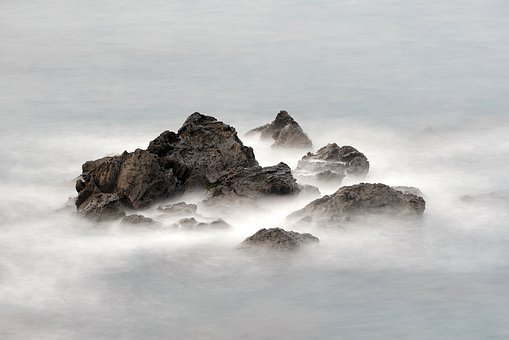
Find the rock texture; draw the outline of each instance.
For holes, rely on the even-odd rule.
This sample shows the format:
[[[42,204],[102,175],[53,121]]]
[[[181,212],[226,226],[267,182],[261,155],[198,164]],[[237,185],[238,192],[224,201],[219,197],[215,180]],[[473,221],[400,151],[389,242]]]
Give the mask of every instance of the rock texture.
[[[252,148],[243,145],[234,128],[219,121],[212,117],[195,113],[189,116],[177,133],[166,131],[150,143],[147,150],[138,149],[131,153],[125,152],[119,156],[107,157],[84,163],[82,167],[82,173],[76,184],[77,195],[76,204],[79,212],[98,221],[122,215],[121,205],[137,209],[149,206],[158,200],[173,196],[177,193],[194,188],[204,188],[210,181],[215,181],[226,171],[233,169],[256,167],[257,163]]]
[[[266,228],[260,230],[253,235],[247,238],[241,243],[240,248],[246,249],[247,248],[264,248],[276,250],[295,250],[303,246],[313,244],[318,244],[320,239],[308,233],[300,233],[292,231],[286,231],[280,228],[276,228],[264,229]]]
[[[209,185],[209,190],[213,197],[236,196],[251,198],[256,198],[262,195],[288,195],[300,193],[300,188],[293,177],[289,166],[282,162],[274,166],[264,167],[259,166],[250,168],[232,169],[219,178],[214,182]]]
[[[119,196],[117,194],[107,193],[92,193],[80,204],[78,208],[78,212],[84,216],[94,221],[98,222],[116,219],[121,218],[125,216],[125,214],[121,208]]]
[[[394,216],[401,215],[422,215],[425,208],[425,202],[423,198],[412,194],[401,192],[383,184],[376,184],[362,183],[357,185],[342,187],[333,194],[325,196],[310,203],[302,209],[291,214],[288,218],[294,221],[300,221],[317,226],[339,226],[357,216],[367,214],[382,214]]]
[[[424,197],[424,195],[421,191],[421,190],[415,187],[407,186],[392,186],[393,189],[400,191],[404,193],[412,194],[417,196]]]
[[[197,210],[197,205],[195,204],[188,204],[184,202],[178,202],[180,203],[176,203],[163,206],[160,206],[157,208],[158,210],[168,214],[173,214],[177,215],[182,214],[195,214]]]
[[[264,125],[249,131],[246,135],[252,135],[258,133],[260,133],[261,138],[266,139],[272,139],[275,141],[273,145],[275,147],[300,148],[312,148],[312,143],[308,136],[304,132],[298,123],[285,111],[280,111],[277,115],[274,121],[269,124]]]
[[[336,181],[341,182],[345,176],[365,177],[369,170],[369,162],[366,156],[351,146],[344,146],[340,147],[335,143],[324,146],[315,153],[308,152],[298,163],[297,168],[295,173],[297,177],[313,177],[322,181]]]

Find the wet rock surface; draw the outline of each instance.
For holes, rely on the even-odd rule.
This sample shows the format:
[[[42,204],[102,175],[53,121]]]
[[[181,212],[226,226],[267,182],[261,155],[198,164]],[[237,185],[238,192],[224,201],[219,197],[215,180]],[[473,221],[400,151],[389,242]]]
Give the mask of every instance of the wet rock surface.
[[[357,216],[382,214],[389,216],[418,216],[423,214],[425,207],[425,202],[423,198],[409,193],[404,193],[383,184],[362,183],[357,185],[342,187],[333,194],[325,196],[310,203],[302,209],[295,212],[288,216],[289,221],[303,222],[315,226],[339,226],[350,221]]]
[[[292,231],[287,231],[281,228],[276,228],[264,229],[266,228],[260,230],[253,235],[247,238],[240,244],[240,249],[261,248],[286,251],[291,250],[295,250],[307,245],[318,244],[320,239],[308,233],[300,233]]]
[[[313,177],[321,181],[334,181],[339,183],[347,176],[353,176],[361,178],[365,177],[369,170],[369,162],[366,156],[351,146],[344,146],[340,147],[335,143],[324,146],[315,153],[309,152],[299,160],[295,173],[296,177]]]
[[[259,132],[262,139],[274,139],[273,147],[300,148],[312,148],[312,143],[308,136],[304,132],[300,125],[289,115],[287,111],[280,111],[273,122],[256,128],[249,131],[246,135],[253,135]]]

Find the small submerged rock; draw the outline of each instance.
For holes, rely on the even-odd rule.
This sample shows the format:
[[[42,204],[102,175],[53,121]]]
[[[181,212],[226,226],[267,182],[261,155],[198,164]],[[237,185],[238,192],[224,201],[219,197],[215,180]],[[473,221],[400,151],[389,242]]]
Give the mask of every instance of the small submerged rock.
[[[240,244],[240,248],[244,249],[249,248],[264,248],[276,250],[295,250],[306,245],[318,244],[320,239],[308,233],[300,233],[292,231],[287,231],[281,228],[275,228],[265,229],[265,228],[258,231],[253,235],[247,238]]]
[[[409,193],[404,193],[383,184],[379,184],[362,183],[355,185],[342,187],[333,194],[325,196],[310,203],[302,209],[295,212],[288,216],[289,221],[300,221],[317,226],[340,226],[348,222],[353,218],[362,215],[373,215],[380,214],[394,216],[410,215],[417,216],[422,215],[425,209],[425,202],[423,198]]]
[[[340,147],[335,143],[333,143],[321,148],[316,153],[308,152],[298,163],[295,173],[296,177],[313,177],[321,181],[336,181],[340,183],[346,175],[350,176],[361,177],[366,176],[369,170],[369,162],[365,155],[360,152],[356,149],[350,146],[344,146]]]
[[[188,204],[184,202],[177,202],[179,203],[169,204],[164,206],[160,206],[156,209],[158,210],[168,214],[173,214],[177,215],[186,214],[195,214],[197,210],[197,205],[195,204]]]
[[[464,202],[473,203],[480,203],[487,204],[500,203],[505,204],[509,203],[509,190],[499,190],[482,194],[472,195],[464,195],[459,198]]]
[[[287,111],[280,111],[273,122],[256,128],[249,131],[246,135],[253,135],[259,132],[262,139],[274,139],[273,147],[298,148],[312,148],[312,143],[308,136],[304,132],[298,123],[289,115]]]
[[[217,219],[210,222],[199,222],[193,217],[189,218],[185,218],[180,220],[178,224],[180,230],[193,231],[219,230],[225,230],[230,228],[231,226],[226,222],[222,219]]]
[[[136,214],[133,214],[126,216],[121,220],[121,224],[126,225],[132,225],[130,226],[137,225],[156,225],[157,223],[151,218],[146,217],[142,215]]]

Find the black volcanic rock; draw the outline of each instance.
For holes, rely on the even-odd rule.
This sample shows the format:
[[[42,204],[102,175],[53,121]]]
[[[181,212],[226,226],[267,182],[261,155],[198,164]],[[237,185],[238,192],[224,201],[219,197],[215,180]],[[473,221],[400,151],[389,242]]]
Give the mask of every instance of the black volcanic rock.
[[[340,147],[335,143],[324,146],[315,153],[308,152],[298,163],[295,175],[300,176],[307,177],[311,176],[323,181],[336,181],[340,182],[346,176],[365,177],[369,170],[369,162],[364,154],[350,146],[344,146]]]
[[[312,148],[312,143],[308,136],[304,132],[298,123],[285,111],[280,111],[277,115],[274,121],[269,124],[261,126],[249,131],[246,135],[252,135],[256,133],[260,133],[260,137],[264,139],[272,139],[275,141],[273,145],[275,147],[298,148]]]
[[[423,214],[425,207],[425,202],[423,198],[412,194],[401,192],[383,184],[376,184],[362,183],[351,186],[346,186],[341,188],[331,195],[327,195],[310,203],[302,209],[295,212],[288,216],[289,220],[297,221],[301,220],[306,221],[306,224],[312,224],[316,226],[339,226],[357,216],[367,214],[371,215],[376,214],[381,214],[393,216],[410,215],[418,216]]]
[[[266,228],[260,230],[253,235],[245,239],[240,246],[241,249],[252,248],[265,248],[275,250],[280,250],[284,251],[291,250],[295,250],[305,245],[318,244],[320,239],[308,233],[303,233],[303,234],[278,228],[264,229]]]

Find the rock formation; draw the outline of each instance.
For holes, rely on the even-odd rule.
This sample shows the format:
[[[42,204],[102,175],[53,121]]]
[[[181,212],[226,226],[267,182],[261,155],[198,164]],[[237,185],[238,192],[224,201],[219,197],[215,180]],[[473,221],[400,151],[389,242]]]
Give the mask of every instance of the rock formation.
[[[295,250],[303,246],[313,244],[318,244],[319,240],[318,238],[308,233],[300,233],[292,231],[286,231],[280,228],[275,228],[265,229],[266,228],[260,230],[253,235],[245,239],[240,246],[241,249],[252,248],[262,248],[285,251],[290,250]]]
[[[300,193],[300,189],[292,175],[290,167],[282,162],[274,166],[264,167],[257,166],[250,168],[232,169],[216,180],[216,181],[209,184],[209,190],[213,197],[236,196],[251,198],[256,198],[262,195],[287,195]]]
[[[103,219],[114,218],[122,215],[121,205],[136,209],[149,206],[158,200],[174,196],[177,193],[194,188],[205,188],[211,181],[215,181],[226,171],[254,167],[258,166],[252,148],[243,145],[234,128],[219,121],[212,117],[195,113],[189,116],[177,133],[166,131],[150,143],[147,150],[138,149],[131,153],[125,152],[119,156],[107,157],[84,163],[82,167],[82,173],[76,184],[78,195],[76,203],[79,212],[98,221]]]
[[[252,135],[260,132],[260,137],[264,139],[273,139],[274,141],[273,147],[300,148],[312,148],[312,143],[308,136],[304,132],[298,123],[285,111],[280,111],[277,115],[274,121],[269,124],[261,126],[249,131],[246,135]]]
[[[365,177],[369,170],[369,162],[364,154],[350,146],[344,146],[340,147],[335,143],[324,146],[315,153],[309,152],[299,161],[295,173],[296,177],[312,177],[322,181],[334,181],[341,182],[345,176]]]
[[[325,196],[310,203],[302,209],[291,214],[288,218],[291,221],[299,221],[316,226],[340,226],[358,216],[368,214],[382,214],[394,216],[401,215],[422,215],[425,208],[425,202],[423,198],[412,194],[401,192],[383,184],[376,184],[362,183],[355,185],[342,187],[333,194]]]

